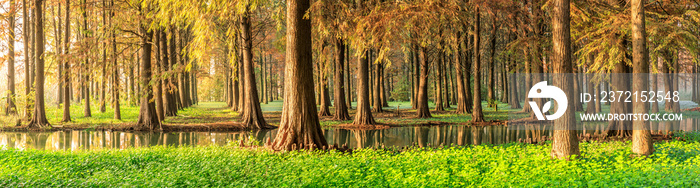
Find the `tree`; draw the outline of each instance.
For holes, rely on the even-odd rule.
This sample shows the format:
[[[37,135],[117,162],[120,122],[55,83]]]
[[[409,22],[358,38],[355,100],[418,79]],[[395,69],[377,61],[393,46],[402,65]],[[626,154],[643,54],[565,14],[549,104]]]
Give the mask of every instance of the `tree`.
[[[168,116],[176,116],[178,108],[177,103],[176,87],[176,83],[174,81],[172,74],[168,74],[166,80],[167,81],[166,88],[166,97],[168,100],[168,104],[165,110],[165,114]],[[172,72],[173,68],[177,63],[178,58],[176,48],[176,27],[173,25],[171,25],[168,30],[169,35],[168,42],[166,42],[168,47],[167,51],[168,55],[168,62],[165,67],[165,71]]]
[[[570,19],[569,0],[554,0],[553,4],[554,8],[552,16],[553,52],[553,63],[552,61],[554,81],[553,85],[562,89],[567,96],[574,96],[572,87],[574,81],[572,76],[565,73],[573,73],[573,69],[571,61],[570,24]],[[551,154],[553,158],[566,159],[570,159],[570,156],[580,154],[576,129],[575,110],[566,110],[564,115],[554,121],[553,141]],[[573,107],[574,100],[568,100],[566,104],[557,104],[560,106],[568,106]]]
[[[163,121],[165,118],[165,114],[163,98],[163,94],[162,75],[164,55],[163,51],[165,48],[161,42],[162,38],[161,30],[157,29],[151,33],[153,33],[152,40],[153,38],[153,46],[156,46],[156,56],[155,54],[156,63],[153,69],[154,75],[155,73],[156,78],[153,89],[154,89],[154,93],[156,108],[156,113],[160,121]]]
[[[265,121],[260,105],[258,92],[256,86],[256,82],[254,70],[253,53],[252,34],[251,28],[250,13],[247,9],[241,17],[240,25],[243,42],[243,62],[244,80],[246,88],[245,89],[245,98],[242,116],[241,117],[244,126],[249,129],[264,129],[273,128]]]
[[[456,89],[457,100],[457,104],[456,113],[460,114],[464,114],[468,113],[467,101],[468,99],[466,93],[467,88],[465,88],[464,73],[461,71],[465,68],[462,63],[462,58],[461,56],[462,48],[459,42],[454,45],[453,55],[454,57],[454,65],[456,72],[455,72],[457,91]],[[461,37],[458,37],[457,41],[460,41]],[[456,34],[459,36],[462,34]]]
[[[63,93],[63,111],[62,122],[71,122],[70,109],[70,76],[71,78],[70,62],[64,59],[62,63],[63,69],[66,72],[62,74],[64,78],[61,78],[61,82],[60,87],[63,87],[62,91]],[[66,0],[65,23],[65,35],[63,45],[64,45],[63,50],[64,56],[67,56],[70,49],[70,0]]]
[[[444,96],[443,94],[443,90],[447,90],[447,88],[443,86],[443,77],[444,55],[440,52],[439,52],[435,55],[437,55],[437,61],[434,63],[435,73],[434,75],[436,87],[435,88],[435,111],[444,111],[444,101],[447,100]]]
[[[631,8],[632,41],[633,55],[633,78],[632,92],[636,93],[644,91],[648,89],[648,75],[649,71],[648,56],[646,48],[646,39],[645,21],[644,4],[643,0],[630,0]],[[632,143],[632,151],[639,155],[648,155],[652,154],[654,150],[651,138],[649,123],[642,119],[633,120]],[[649,112],[649,105],[646,101],[633,100],[633,113],[638,114],[644,114]]]
[[[314,95],[314,87],[313,78],[307,75],[313,75],[311,36],[311,21],[303,18],[310,5],[309,0],[287,0],[287,28],[285,77],[285,90],[284,105],[279,130],[272,146],[273,149],[280,150],[308,149],[317,148],[325,148],[327,144],[318,119]]]
[[[336,39],[335,44],[335,52],[334,87],[334,105],[335,109],[334,118],[336,120],[350,120],[346,103],[345,91],[344,76],[345,52],[343,40],[339,39]]]
[[[373,107],[372,111],[376,113],[380,113],[383,112],[382,103],[381,92],[382,94],[382,86],[381,79],[382,75],[381,71],[383,64],[382,62],[374,62],[373,65],[375,65],[374,71],[374,75],[372,79],[374,87],[372,91],[373,93],[372,97],[373,103]],[[374,58],[374,54],[373,52],[373,56]]]
[[[82,75],[85,75],[81,78],[83,79],[81,84],[82,90],[81,89],[82,94],[82,98],[84,98],[84,117],[91,117],[90,98],[90,81],[89,83],[90,78],[90,74],[87,72],[91,70],[88,54],[84,57],[83,68],[84,72],[81,72]],[[82,30],[83,34],[83,39],[86,40],[89,38],[88,31],[88,24],[87,19],[88,21],[87,10],[87,0],[83,0],[81,8],[82,8],[83,28]]]
[[[427,118],[432,117],[429,110],[428,103],[428,84],[429,64],[427,58],[427,51],[426,47],[421,46],[419,49],[419,53],[420,71],[418,92],[417,103],[417,108],[416,112],[418,118]]]
[[[140,38],[140,44],[141,48],[140,53],[140,85],[142,86],[139,92],[140,100],[140,110],[137,122],[135,128],[138,130],[151,130],[162,129],[162,126],[157,114],[155,107],[155,103],[152,99],[154,98],[153,87],[150,83],[152,78],[152,70],[151,59],[152,47],[151,38],[153,35],[153,31],[148,30],[143,23],[138,26]]]
[[[35,0],[34,8],[35,24],[34,38],[35,61],[35,89],[35,99],[34,112],[32,117],[27,127],[34,128],[38,128],[51,127],[46,117],[45,105],[44,96],[44,84],[45,80],[44,67],[44,52],[43,7],[43,0]]]
[[[473,77],[474,87],[473,97],[472,120],[474,122],[483,122],[484,120],[481,103],[481,78],[480,74],[481,70],[480,53],[479,48],[480,50],[480,8],[477,4],[475,12],[474,39],[473,56],[474,54],[473,66],[472,71],[474,75]]]
[[[369,64],[368,55],[369,51],[363,48],[362,53],[358,59],[357,66],[357,88],[356,86],[357,94],[357,102],[356,113],[355,118],[353,124],[358,125],[375,125],[376,123],[372,115],[370,107],[369,91],[369,69],[368,71]]]
[[[8,79],[7,102],[6,111],[6,115],[16,114],[16,108],[14,100],[15,94],[15,71],[14,73],[15,68],[14,63],[15,65],[15,16],[16,8],[14,0],[10,0],[10,8],[9,13],[7,18],[9,23],[8,32],[9,36],[8,37],[8,59],[7,63]]]
[[[111,42],[112,46],[112,66],[113,70],[112,81],[113,85],[112,86],[112,92],[113,96],[112,97],[113,102],[114,116],[113,114],[114,119],[120,120],[121,118],[120,102],[119,85],[119,69],[117,66],[117,51],[116,34],[113,28],[110,33]],[[109,26],[112,27],[114,15],[115,15],[114,10],[109,10],[109,15],[110,13],[109,20]],[[114,7],[114,0],[110,0],[110,7],[113,9]]]
[[[25,64],[24,68],[25,74],[25,96],[30,96],[30,92],[32,85],[32,81],[31,66],[33,59],[32,45],[33,47],[31,36],[35,34],[33,34],[30,27],[31,23],[28,10],[30,6],[27,0],[23,0],[23,17],[22,21],[23,29],[22,34],[23,32],[24,50],[24,57]],[[32,109],[31,102],[32,102],[30,97],[26,97],[25,102],[25,116],[28,120],[31,116]]]
[[[330,98],[329,94],[328,85],[328,70],[329,66],[328,63],[330,63],[326,58],[322,58],[322,61],[321,61],[317,64],[318,68],[318,79],[320,84],[318,85],[319,87],[320,103],[319,116],[331,116],[331,114],[329,108],[330,102],[329,98]],[[321,48],[321,53],[325,53],[325,46]]]

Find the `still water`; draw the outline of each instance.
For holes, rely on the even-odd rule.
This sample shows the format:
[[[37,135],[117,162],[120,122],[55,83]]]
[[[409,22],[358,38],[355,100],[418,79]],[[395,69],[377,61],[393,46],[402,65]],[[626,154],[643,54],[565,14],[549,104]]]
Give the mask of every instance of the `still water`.
[[[264,131],[234,132],[223,133],[217,132],[181,132],[159,133],[101,131],[64,131],[37,133],[13,132],[0,132],[0,148],[60,150],[80,150],[121,149],[161,145],[170,146],[188,146],[223,145],[243,139],[254,139],[261,143],[270,138],[274,139],[278,130],[266,130]],[[417,146],[424,147],[444,145],[465,145],[498,144],[529,140],[536,141],[545,137],[551,137],[552,131],[545,127],[534,127],[528,130],[501,125],[497,126],[473,127],[459,125],[443,126],[397,127],[380,130],[349,130],[334,128],[323,130],[329,144],[346,145],[351,148],[392,147]],[[653,134],[666,134],[672,131],[699,131],[700,119],[687,119],[683,121],[652,123]],[[607,123],[587,123],[587,128],[577,131],[581,134],[598,134]]]

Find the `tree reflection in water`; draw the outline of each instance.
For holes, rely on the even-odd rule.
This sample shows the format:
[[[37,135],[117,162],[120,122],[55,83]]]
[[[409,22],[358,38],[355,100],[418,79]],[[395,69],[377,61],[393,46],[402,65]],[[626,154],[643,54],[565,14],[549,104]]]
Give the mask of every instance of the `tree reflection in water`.
[[[262,146],[268,138],[276,137],[276,130],[266,130],[242,132],[182,132],[160,133],[96,131],[82,131],[34,132],[0,132],[0,148],[63,150],[80,150],[121,149],[152,146],[191,146],[224,145],[234,141],[242,140],[248,143],[255,141]],[[452,126],[430,126],[400,127],[378,130],[349,130],[337,128],[323,129],[328,144],[341,146],[346,145],[350,148],[360,148],[403,147],[411,146],[422,147],[432,147],[456,145],[462,146],[488,144],[500,144],[512,142],[523,142],[530,143],[541,142],[552,136],[551,125],[520,125],[526,127],[508,126],[469,126],[456,125]],[[671,134],[675,131],[697,131],[700,120],[696,119],[686,119],[682,121],[668,122],[651,122],[652,134]],[[585,122],[578,136],[587,137],[605,134],[605,123],[597,123]]]

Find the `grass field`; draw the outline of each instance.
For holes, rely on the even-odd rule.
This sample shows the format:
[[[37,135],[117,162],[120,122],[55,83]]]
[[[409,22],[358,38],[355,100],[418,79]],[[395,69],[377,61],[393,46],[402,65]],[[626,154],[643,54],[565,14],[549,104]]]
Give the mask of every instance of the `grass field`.
[[[477,146],[437,148],[417,148],[398,151],[372,150],[357,150],[350,153],[335,152],[274,152],[264,149],[240,148],[235,145],[203,147],[157,147],[137,149],[94,151],[62,151],[56,152],[32,150],[26,151],[0,150],[0,187],[205,187],[338,187],[459,187],[466,186],[489,187],[700,187],[700,145],[695,134],[695,141],[664,141],[655,143],[655,153],[648,157],[632,157],[629,142],[581,143],[582,156],[572,161],[550,159],[551,142],[542,145],[512,144],[492,146],[481,145]]]

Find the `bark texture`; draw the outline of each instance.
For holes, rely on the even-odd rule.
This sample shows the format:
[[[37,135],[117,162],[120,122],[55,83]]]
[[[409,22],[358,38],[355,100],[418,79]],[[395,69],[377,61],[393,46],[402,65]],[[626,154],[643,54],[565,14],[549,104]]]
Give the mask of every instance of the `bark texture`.
[[[553,44],[552,48],[553,52],[553,71],[554,81],[553,85],[562,89],[569,98],[574,94],[572,86],[574,81],[572,76],[563,73],[572,73],[570,33],[569,26],[570,19],[569,6],[569,0],[554,0],[554,9],[552,18],[553,26]],[[580,155],[578,138],[576,132],[576,127],[575,112],[572,108],[565,111],[564,115],[554,121],[553,141],[551,155],[552,157],[562,159],[569,159],[573,155]],[[573,107],[574,101],[567,99],[568,107]],[[562,104],[557,105],[562,106]]]
[[[311,38],[311,24],[310,20],[302,18],[310,6],[309,0],[287,0],[287,28],[285,76],[285,92],[284,103],[279,130],[272,146],[273,149],[280,150],[286,150],[324,148],[328,146],[320,126],[315,102],[313,77],[307,76],[313,74]]]
[[[646,41],[644,2],[641,0],[630,0],[631,12],[633,59],[633,66],[635,67],[633,70],[633,79],[632,92],[640,92],[649,89],[648,80],[649,66],[647,58]],[[642,119],[633,120],[632,145],[632,152],[639,155],[649,155],[653,153],[654,149],[650,131],[649,122]],[[646,102],[634,100],[633,103],[633,113],[638,114],[645,114],[649,112],[649,106]]]
[[[43,0],[35,0],[34,9],[35,23],[34,37],[35,62],[35,97],[34,112],[30,122],[29,121],[28,127],[32,128],[36,128],[51,127],[46,117],[44,95],[44,83],[45,79],[44,68],[44,45],[43,12]]]
[[[345,91],[344,74],[345,54],[344,45],[342,40],[338,39],[335,44],[336,52],[334,80],[334,105],[335,109],[334,118],[336,120],[348,120],[350,119],[347,107],[346,100]]]
[[[152,76],[151,57],[152,49],[151,36],[153,36],[152,31],[148,31],[144,26],[139,26],[139,33],[142,35],[141,40],[141,44],[142,48],[140,52],[141,53],[140,64],[140,79],[139,79],[141,87],[138,96],[140,96],[140,110],[137,123],[136,124],[135,129],[140,130],[151,130],[162,129],[160,120],[159,121],[155,107],[155,102],[152,100],[153,96],[153,88],[150,83]]]
[[[481,79],[480,74],[481,68],[480,63],[480,51],[479,53],[480,45],[480,9],[477,5],[476,9],[475,20],[474,32],[475,31],[473,54],[474,55],[473,66],[472,73],[473,71],[474,83],[473,101],[472,116],[472,122],[484,122],[484,118],[482,110],[481,101]]]
[[[242,30],[243,46],[244,81],[246,86],[245,91],[244,111],[242,115],[242,121],[245,127],[249,129],[263,129],[274,128],[265,121],[260,105],[258,92],[256,86],[252,48],[253,48],[252,42],[251,27],[249,13],[245,13],[242,17],[240,25]]]

